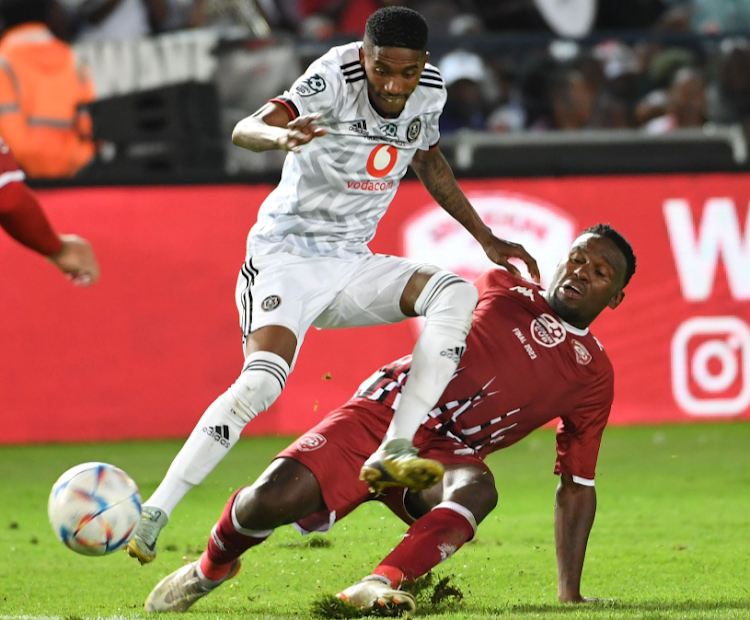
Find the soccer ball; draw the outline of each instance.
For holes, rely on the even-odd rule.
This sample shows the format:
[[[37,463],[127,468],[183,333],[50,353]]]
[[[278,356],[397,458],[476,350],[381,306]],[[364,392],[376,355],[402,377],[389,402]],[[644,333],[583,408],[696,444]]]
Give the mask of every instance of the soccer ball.
[[[120,549],[130,540],[141,515],[141,500],[138,488],[133,480],[124,472],[115,466],[103,463],[92,462],[75,466],[64,473],[54,484],[48,502],[48,516],[53,529],[58,538],[75,552],[89,556],[101,556]]]

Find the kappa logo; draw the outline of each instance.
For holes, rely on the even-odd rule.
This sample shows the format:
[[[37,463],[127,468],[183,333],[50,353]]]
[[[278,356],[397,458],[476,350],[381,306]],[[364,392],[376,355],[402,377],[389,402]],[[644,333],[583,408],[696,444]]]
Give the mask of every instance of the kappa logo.
[[[451,360],[458,364],[466,350],[466,346],[460,346],[456,347],[452,347],[442,351],[440,354],[442,357],[446,357]]]
[[[583,344],[577,340],[571,338],[571,342],[576,356],[576,360],[578,364],[585,365],[589,364],[593,358]]]
[[[215,426],[207,426],[201,430],[210,436],[217,442],[227,449],[231,447],[231,443],[229,441],[229,429],[228,425],[219,425]]]
[[[263,300],[261,304],[261,309],[264,311],[269,312],[274,310],[280,306],[281,302],[281,298],[277,295],[270,295]]]
[[[367,125],[365,120],[357,120],[350,125],[348,129],[352,131],[361,135],[368,135]]]
[[[560,321],[551,314],[545,313],[532,321],[530,329],[533,339],[539,344],[547,348],[551,348],[560,344],[566,340],[566,330]]]
[[[316,73],[308,78],[300,82],[295,89],[298,94],[303,97],[309,97],[325,91],[326,87],[326,83],[324,79]]]
[[[297,449],[303,452],[308,452],[316,450],[328,443],[325,437],[318,433],[310,433],[300,438],[297,442]]]
[[[519,286],[513,286],[509,290],[517,292],[524,296],[528,297],[532,302],[535,301],[534,294],[533,290],[525,287]]]
[[[422,126],[421,118],[417,117],[411,121],[407,129],[407,139],[410,144],[417,140],[421,132]]]

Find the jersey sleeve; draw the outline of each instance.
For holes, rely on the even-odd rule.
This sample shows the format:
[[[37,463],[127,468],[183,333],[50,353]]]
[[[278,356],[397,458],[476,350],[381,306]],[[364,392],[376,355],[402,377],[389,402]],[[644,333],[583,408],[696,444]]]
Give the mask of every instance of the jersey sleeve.
[[[611,366],[597,387],[591,386],[594,391],[593,398],[569,415],[563,415],[557,429],[556,443],[557,455],[554,471],[559,475],[563,474],[572,476],[575,483],[594,487],[595,470],[603,432],[607,423],[613,400],[614,388]]]
[[[336,105],[340,100],[339,96],[342,90],[343,75],[339,66],[327,60],[318,59],[310,65],[306,72],[295,81],[289,90],[285,91],[282,95],[271,100],[285,106],[290,114],[292,120],[302,115],[315,113],[320,114],[324,117],[334,112]]]
[[[421,141],[418,148],[426,151],[438,146],[440,140],[439,119],[446,100],[446,91],[443,89],[439,94],[439,111],[427,113],[425,121],[425,130]]]
[[[59,237],[55,232],[33,193],[20,178],[12,178],[12,175],[23,174],[19,171],[0,172],[0,228],[4,229],[12,238],[29,248],[45,256],[51,256],[59,252],[62,247],[62,243]]]
[[[429,98],[428,107],[424,116],[424,130],[418,146],[420,150],[429,150],[438,146],[440,139],[439,120],[447,100],[447,93],[443,79],[437,67],[428,63],[425,68],[420,78],[419,85]]]

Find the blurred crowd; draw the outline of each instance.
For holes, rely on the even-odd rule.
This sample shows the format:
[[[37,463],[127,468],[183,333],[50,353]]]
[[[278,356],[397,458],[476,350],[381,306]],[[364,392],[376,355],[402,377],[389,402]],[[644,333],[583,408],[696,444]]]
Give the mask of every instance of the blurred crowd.
[[[425,15],[433,40],[431,61],[440,67],[449,97],[441,122],[443,135],[464,129],[501,132],[631,128],[654,134],[701,126],[706,123],[741,124],[750,136],[750,0],[564,0],[336,0],[0,0],[0,132],[23,159],[38,160],[51,138],[66,130],[70,160],[40,172],[39,176],[69,176],[85,164],[93,152],[89,122],[81,108],[95,97],[90,81],[77,65],[70,46],[77,43],[129,40],[191,28],[243,28],[252,36],[296,37],[322,47],[361,37],[369,14],[384,5],[406,5]],[[38,121],[21,128],[17,111]],[[22,93],[34,89],[55,94],[23,98]],[[45,108],[39,101],[53,101]]]
[[[497,54],[487,58],[463,49],[451,51],[438,61],[448,90],[448,102],[442,120],[443,134],[465,128],[503,132],[526,130],[531,131],[638,128],[652,134],[668,132],[678,128],[698,128],[709,122],[720,124],[741,124],[750,130],[750,40],[743,37],[692,41],[690,45],[669,45],[646,39],[629,44],[616,39],[609,39],[586,48],[571,41],[556,41],[539,50],[527,50],[524,58],[515,53]]]
[[[427,19],[432,37],[469,36],[484,32],[521,31],[550,31],[565,34],[565,22],[578,22],[578,37],[600,30],[643,29],[710,34],[750,32],[750,3],[746,0],[564,0],[405,0],[54,0],[54,14],[50,19],[53,31],[67,41],[106,40],[123,40],[188,28],[235,25],[253,26],[262,21],[271,30],[319,40],[341,36],[360,37],[369,14],[385,5],[404,5],[419,11]],[[1,5],[34,0],[0,0]]]

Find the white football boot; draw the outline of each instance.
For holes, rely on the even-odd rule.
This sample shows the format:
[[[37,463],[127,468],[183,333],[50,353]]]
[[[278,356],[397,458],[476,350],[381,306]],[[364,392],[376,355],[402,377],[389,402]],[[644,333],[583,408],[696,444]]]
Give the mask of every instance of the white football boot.
[[[389,616],[412,615],[416,609],[416,602],[413,595],[402,590],[394,589],[379,579],[370,577],[359,582],[338,593],[336,597],[349,604],[372,615]]]
[[[215,581],[202,577],[198,569],[199,560],[186,565],[162,579],[152,591],[145,602],[144,607],[147,612],[185,612],[197,601],[236,575],[242,565],[238,557],[233,563],[229,572],[225,578]]]

